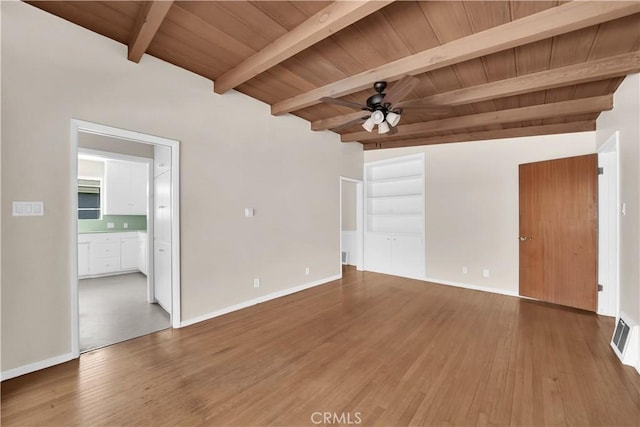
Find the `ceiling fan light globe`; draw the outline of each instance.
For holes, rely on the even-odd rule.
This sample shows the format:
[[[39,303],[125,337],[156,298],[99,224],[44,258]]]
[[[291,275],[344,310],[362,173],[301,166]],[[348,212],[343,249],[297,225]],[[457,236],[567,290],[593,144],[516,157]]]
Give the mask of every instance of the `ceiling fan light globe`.
[[[386,117],[386,120],[389,125],[389,126],[394,127],[399,123],[401,116],[402,115],[393,112],[389,112]]]
[[[379,110],[375,110],[371,115],[371,119],[372,119],[374,124],[380,124],[385,121],[385,116],[383,112]]]
[[[375,127],[375,124],[372,117],[369,117],[362,125],[362,126],[366,131],[371,132],[372,132],[374,127]]]
[[[380,134],[384,134],[390,131],[390,127],[388,123],[385,121],[384,121],[378,125],[378,133]]]

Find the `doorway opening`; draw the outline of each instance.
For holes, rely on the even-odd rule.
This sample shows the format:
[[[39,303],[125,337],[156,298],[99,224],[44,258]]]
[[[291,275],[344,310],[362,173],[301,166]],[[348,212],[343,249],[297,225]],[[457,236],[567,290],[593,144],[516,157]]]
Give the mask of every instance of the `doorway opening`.
[[[153,225],[153,215],[148,215],[153,203],[153,168],[154,146],[80,131],[78,135],[78,276],[79,338],[80,352],[85,352],[147,334],[169,328],[169,312],[155,297],[154,275],[150,273],[148,227]],[[92,149],[98,146],[101,150]]]
[[[71,342],[74,357],[78,357],[80,353],[171,327],[180,327],[180,299],[178,141],[72,119],[71,127],[72,179],[72,221]]]
[[[619,208],[620,204],[619,189],[619,132],[615,131],[598,151],[598,165],[599,169],[598,190],[598,282],[602,287],[599,293],[597,314],[619,317],[619,243],[620,239],[619,222]]]
[[[344,177],[340,177],[340,261],[342,268],[355,267],[358,271],[363,271],[363,181],[356,179]]]

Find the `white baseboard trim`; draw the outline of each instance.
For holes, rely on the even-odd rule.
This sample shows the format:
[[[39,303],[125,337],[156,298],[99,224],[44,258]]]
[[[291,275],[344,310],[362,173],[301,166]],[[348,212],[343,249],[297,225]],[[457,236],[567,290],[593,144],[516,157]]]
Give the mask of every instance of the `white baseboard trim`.
[[[516,291],[512,291],[481,286],[478,286],[464,283],[425,277],[421,279],[423,280],[437,284],[439,284],[463,288],[480,291],[492,293],[509,296],[522,297]]]
[[[221,309],[187,320],[181,322],[181,327],[185,327],[197,323],[217,317],[245,308],[261,303],[288,295],[330,282],[341,279],[343,274],[339,274],[311,282],[272,293]]]
[[[0,380],[3,381],[33,372],[66,362],[74,359],[73,353],[69,353],[25,365],[15,368],[0,372]]]

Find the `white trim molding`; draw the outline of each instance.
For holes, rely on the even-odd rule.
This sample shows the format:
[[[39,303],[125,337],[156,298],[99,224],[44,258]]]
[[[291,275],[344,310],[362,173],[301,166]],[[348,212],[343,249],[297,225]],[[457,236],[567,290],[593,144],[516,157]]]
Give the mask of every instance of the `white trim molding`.
[[[3,381],[40,370],[72,360],[77,357],[72,353],[68,353],[62,355],[28,364],[15,368],[0,372],[0,380]]]
[[[181,326],[184,327],[191,325],[217,317],[236,311],[258,304],[295,293],[314,287],[341,279],[342,275],[338,274],[311,282],[268,294],[230,306],[181,322]]]
[[[422,278],[422,280],[435,284],[437,284],[456,287],[480,291],[514,297],[523,298],[515,291],[511,291],[507,290],[488,287],[474,285],[458,282],[451,281],[432,278]]]
[[[361,179],[340,176],[339,199],[339,212],[340,216],[339,220],[340,228],[340,252],[343,248],[342,233],[342,201],[343,197],[342,184],[345,182],[355,183],[356,187],[356,240],[355,244],[356,248],[356,258],[353,263],[358,271],[364,271],[364,181]],[[339,267],[341,272],[342,267],[342,263],[341,252]]]
[[[70,128],[70,148],[71,179],[69,184],[72,197],[71,213],[77,212],[77,194],[75,190],[77,183],[78,132],[82,132],[117,138],[129,141],[153,145],[166,146],[171,149],[171,167],[172,231],[172,303],[170,316],[172,328],[177,328],[181,327],[180,299],[181,295],[180,270],[181,265],[180,256],[180,221],[179,214],[180,210],[179,179],[179,141],[143,133],[76,119],[71,119]],[[77,215],[73,214],[69,217],[70,225],[70,249],[70,300],[71,310],[70,314],[71,330],[71,354],[76,358],[80,356],[79,345],[79,317],[78,294],[77,253]],[[90,150],[81,149],[86,152]]]

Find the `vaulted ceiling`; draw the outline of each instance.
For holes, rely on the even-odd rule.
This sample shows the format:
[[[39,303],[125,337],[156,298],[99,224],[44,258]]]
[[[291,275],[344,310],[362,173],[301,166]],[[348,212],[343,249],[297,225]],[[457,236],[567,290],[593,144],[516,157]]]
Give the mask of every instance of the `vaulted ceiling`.
[[[333,2],[311,1],[28,1],[32,5],[129,46],[128,59],[139,63],[144,52],[213,80],[212,91],[223,94],[232,88],[271,105],[272,114],[292,113],[309,121],[314,131],[336,129],[344,142],[360,141],[366,149],[385,148],[593,130],[599,113],[613,107],[612,95],[626,74],[640,71],[640,1],[341,1]],[[407,75],[420,79],[403,98],[402,118],[392,135],[365,131],[359,124],[368,112],[320,101],[324,96],[361,104],[374,93],[373,82],[386,80],[392,90],[395,82]]]

